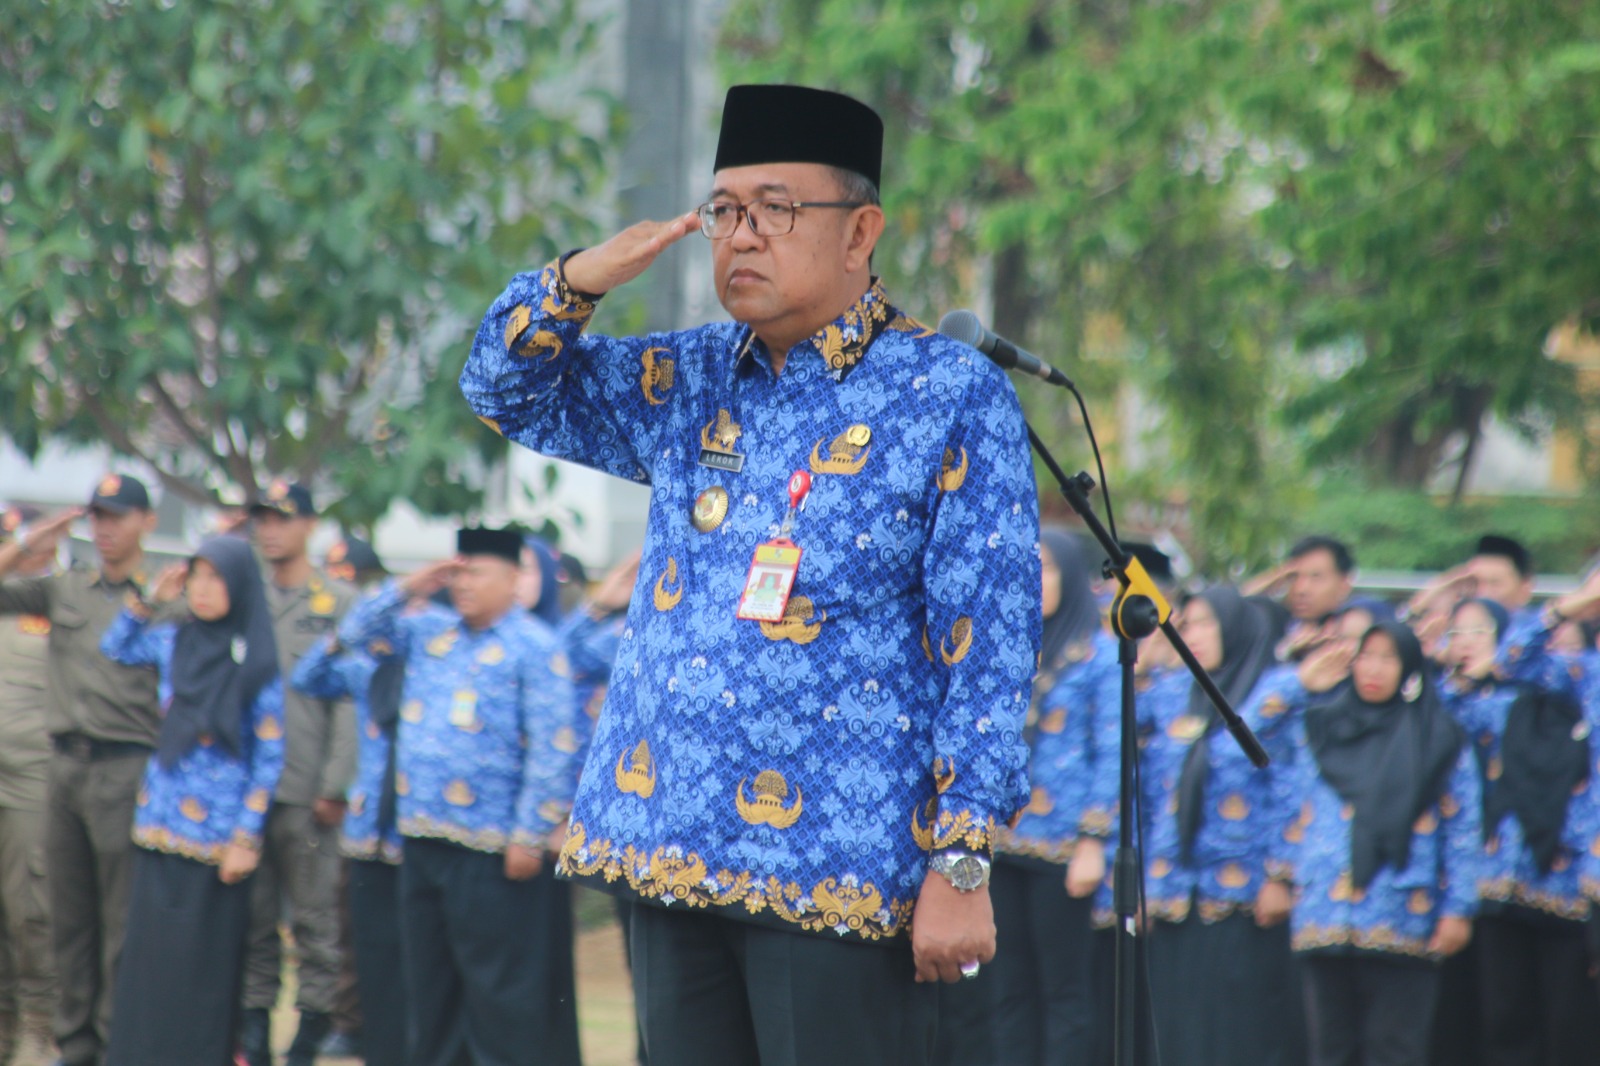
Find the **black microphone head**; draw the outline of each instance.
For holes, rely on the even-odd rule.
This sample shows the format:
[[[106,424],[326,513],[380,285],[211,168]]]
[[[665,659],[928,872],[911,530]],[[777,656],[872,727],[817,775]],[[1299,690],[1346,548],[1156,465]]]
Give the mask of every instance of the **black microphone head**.
[[[946,336],[975,348],[979,348],[986,332],[979,318],[971,310],[959,309],[947,313],[939,320],[938,331]]]

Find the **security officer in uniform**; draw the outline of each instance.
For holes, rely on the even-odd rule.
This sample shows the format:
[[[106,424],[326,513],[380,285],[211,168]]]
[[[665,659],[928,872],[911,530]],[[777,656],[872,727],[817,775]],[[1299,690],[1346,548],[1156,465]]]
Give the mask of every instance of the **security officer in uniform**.
[[[356,723],[351,702],[315,699],[291,688],[285,691],[285,762],[266,829],[266,841],[253,889],[251,930],[244,985],[241,1045],[250,1066],[270,1066],[270,1012],[276,1003],[280,987],[281,947],[278,926],[286,898],[297,953],[299,1029],[288,1053],[287,1066],[312,1066],[319,1044],[328,1034],[339,972],[338,888],[341,864],[338,831],[344,815],[347,791],[355,773]],[[355,590],[312,565],[307,548],[317,520],[310,491],[303,486],[276,479],[250,509],[254,540],[269,571],[266,587],[283,678],[291,677],[301,656],[334,633],[340,620],[355,598]]]
[[[0,617],[0,909],[4,915],[0,945],[0,1062],[14,1062],[26,1066],[50,1062],[50,1015],[55,999],[55,970],[50,931],[44,853],[44,816],[51,745],[46,731],[49,617],[22,613]],[[36,508],[16,504],[0,515],[0,544],[11,540],[42,515]],[[20,569],[19,577],[41,577],[53,571],[54,558],[42,553]]]
[[[145,580],[143,539],[156,525],[146,486],[131,476],[109,474],[98,483],[87,508],[99,565],[36,577],[11,577],[31,561],[54,556],[60,540],[83,511],[74,508],[45,522],[0,550],[0,613],[48,618],[48,729],[54,750],[50,760],[45,831],[46,866],[59,992],[53,1031],[65,1066],[86,1066],[100,1062],[109,1030],[114,972],[122,945],[132,868],[132,827],[137,793],[160,723],[155,672],[114,664],[100,652],[101,637],[131,593],[138,593]]]

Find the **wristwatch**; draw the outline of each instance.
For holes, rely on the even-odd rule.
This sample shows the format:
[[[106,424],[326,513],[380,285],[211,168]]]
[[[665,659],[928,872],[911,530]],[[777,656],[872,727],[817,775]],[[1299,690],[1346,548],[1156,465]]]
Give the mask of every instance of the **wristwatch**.
[[[944,877],[960,892],[972,892],[988,884],[990,877],[991,865],[989,860],[981,856],[969,853],[947,851],[934,855],[930,861],[930,869]]]

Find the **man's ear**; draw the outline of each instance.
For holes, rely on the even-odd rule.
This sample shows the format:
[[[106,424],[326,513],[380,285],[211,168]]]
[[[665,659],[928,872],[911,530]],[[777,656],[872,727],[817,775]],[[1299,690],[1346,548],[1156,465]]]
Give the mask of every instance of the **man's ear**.
[[[885,216],[880,206],[870,204],[856,209],[852,212],[847,233],[846,259],[845,265],[848,272],[853,273],[869,268],[873,250],[885,227]]]

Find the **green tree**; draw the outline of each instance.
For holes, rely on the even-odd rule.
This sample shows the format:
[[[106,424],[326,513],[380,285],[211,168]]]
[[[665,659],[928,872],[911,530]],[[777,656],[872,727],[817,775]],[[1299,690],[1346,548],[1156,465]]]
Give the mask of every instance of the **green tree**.
[[[1600,112],[1600,9],[1574,1],[1553,3],[1204,0],[1182,3],[917,0],[738,0],[727,24],[731,77],[797,78],[859,94],[886,113],[890,131],[886,194],[892,229],[883,268],[902,299],[937,308],[963,303],[993,285],[995,328],[1059,357],[1086,390],[1103,426],[1114,422],[1122,382],[1155,401],[1150,447],[1119,441],[1112,479],[1135,490],[1151,517],[1183,523],[1210,568],[1264,562],[1299,519],[1321,465],[1357,465],[1375,480],[1417,487],[1492,413],[1526,427],[1576,414],[1569,372],[1541,352],[1552,326],[1600,314],[1594,115]],[[1018,385],[1042,436],[1084,466],[1063,398]]]
[[[334,487],[342,520],[369,523],[399,496],[434,514],[462,511],[478,499],[472,473],[502,446],[466,416],[454,388],[472,323],[507,262],[538,262],[582,230],[578,193],[598,176],[616,116],[606,100],[572,88],[595,29],[569,0],[532,3],[518,16],[483,0],[300,0],[183,4],[18,0],[0,19],[0,320],[7,323],[0,430],[30,453],[48,436],[107,443],[158,468],[168,488],[196,501],[257,486],[281,473]]]
[[[1273,343],[1283,328],[1277,309],[1266,300],[1269,270],[1232,182],[1241,152],[1207,135],[1227,127],[1216,95],[1194,89],[1215,82],[1227,61],[1208,23],[1228,4],[1146,5],[884,0],[866,6],[830,0],[819,6],[786,0],[745,0],[727,22],[741,63],[734,76],[797,77],[862,95],[886,113],[889,130],[885,195],[891,223],[884,268],[901,300],[941,309],[975,299],[985,280],[975,264],[987,263],[996,328],[1066,366],[1085,392],[1103,435],[1116,426],[1126,384],[1158,400],[1162,420],[1109,446],[1113,485],[1167,516],[1177,502],[1209,555],[1260,557],[1282,526],[1269,503],[1288,477],[1282,454],[1274,449],[1268,412],[1278,397]],[[1042,438],[1071,467],[1090,466],[1073,405],[1061,393],[1019,382],[1023,403]],[[850,39],[850,48],[806,47],[801,26],[814,25],[810,39]],[[1136,477],[1129,461],[1138,452],[1155,456]]]

